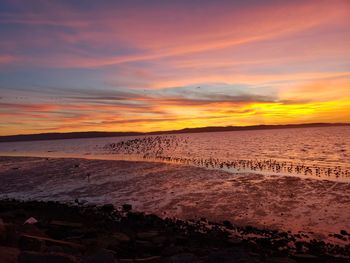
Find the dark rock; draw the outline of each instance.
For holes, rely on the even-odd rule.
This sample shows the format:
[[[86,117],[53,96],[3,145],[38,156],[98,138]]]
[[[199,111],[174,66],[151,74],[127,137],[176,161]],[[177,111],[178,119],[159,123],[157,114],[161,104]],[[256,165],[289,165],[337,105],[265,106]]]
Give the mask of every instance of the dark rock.
[[[30,236],[24,235],[22,235],[19,240],[19,248],[22,250],[35,251],[39,252],[44,250],[45,245],[45,241],[42,240],[42,239]]]
[[[177,235],[173,238],[175,238],[174,240],[176,245],[182,245],[187,244],[189,240],[188,237],[187,237],[183,235]]]
[[[83,225],[81,223],[73,222],[63,221],[57,220],[53,220],[49,223],[51,224],[49,225],[56,226],[67,228],[81,228]]]
[[[19,256],[18,258],[18,262],[21,263],[77,263],[79,262],[78,258],[74,257],[75,256],[68,255],[61,253],[42,253],[26,251],[22,251]]]
[[[82,253],[78,250],[73,248],[68,247],[64,247],[56,245],[52,245],[54,246],[46,246],[45,252],[50,253],[62,253],[77,256],[81,256]]]
[[[338,239],[342,240],[346,240],[347,239],[342,236],[343,235],[338,234],[334,234],[333,236]]]
[[[157,231],[149,231],[147,232],[143,232],[137,233],[137,237],[140,239],[145,240],[150,240],[155,237],[159,235],[159,232]]]
[[[122,211],[128,212],[132,210],[132,205],[128,204],[123,204],[122,208],[124,210]]]
[[[137,263],[154,263],[159,262],[160,256],[149,256],[151,257],[139,258],[134,259],[134,262]]]
[[[6,228],[5,224],[1,218],[0,219],[0,242],[4,242],[5,241],[7,236],[6,233]]]
[[[167,262],[166,260],[165,262],[174,263],[193,263],[198,262],[198,261],[194,255],[190,253],[185,253],[181,254],[175,255],[169,258]]]
[[[215,250],[210,252],[210,253],[205,261],[207,263],[214,263],[219,262],[226,263],[247,262],[259,262],[259,260],[255,258],[259,255],[252,254],[254,253],[249,253],[243,249],[239,249],[235,248],[236,249],[223,249],[215,251]]]
[[[168,239],[166,236],[156,236],[152,238],[151,241],[155,244],[161,245],[162,244],[166,243]]]
[[[5,240],[2,240],[8,245],[14,245],[18,243],[19,236],[18,235],[17,226],[13,224],[4,224],[5,228],[5,235],[3,232],[2,238],[5,238]]]
[[[75,243],[70,242],[61,240],[57,240],[49,238],[38,236],[34,236],[23,234],[20,237],[19,243],[19,247],[23,250],[38,251],[42,251],[45,247],[54,246],[59,246],[67,248],[69,248],[76,251],[80,251],[84,249],[82,245]]]
[[[294,259],[299,263],[316,263],[320,262],[320,258],[319,257],[307,254],[295,254],[294,256],[293,254],[293,259]]]
[[[348,231],[342,230],[340,232],[341,235],[350,235],[346,232]]]
[[[230,238],[229,240],[228,238],[228,243],[233,246],[243,245],[242,244],[242,240],[237,238]]]
[[[81,237],[85,239],[92,238],[97,238],[97,236],[98,236],[96,231],[92,231],[92,230],[90,231],[83,231],[82,234],[83,232],[83,237]]]
[[[155,248],[154,244],[152,242],[143,240],[136,240],[135,243],[136,248],[141,249],[151,249]]]
[[[36,224],[25,224],[18,227],[18,230],[22,233],[31,235],[40,236],[46,236],[44,232],[37,227]]]
[[[27,252],[21,254],[21,262],[70,262],[82,259],[82,255],[86,255],[85,262],[111,262],[112,257],[114,262],[201,262],[205,263],[226,262],[279,262],[283,263],[344,262],[332,255],[349,256],[349,246],[329,244],[316,239],[310,240],[305,240],[305,232],[299,232],[300,240],[290,233],[275,230],[261,229],[251,226],[244,227],[234,226],[228,221],[220,223],[208,222],[204,219],[200,221],[196,220],[189,221],[168,218],[164,220],[158,216],[136,212],[120,213],[114,209],[113,205],[99,206],[90,206],[68,205],[55,202],[36,202],[0,201],[0,216],[7,222],[13,222],[12,226],[0,221],[0,241],[7,246],[18,246]],[[32,225],[23,225],[23,220],[29,216],[40,218],[40,224]],[[341,229],[340,233],[331,236],[347,241],[349,233]],[[243,237],[232,237],[227,229],[232,227]],[[132,209],[131,205],[124,205],[123,210],[128,212]],[[0,262],[2,263],[2,251],[0,246]],[[50,221],[53,217],[63,221]],[[120,259],[116,260],[115,251]],[[101,248],[107,248],[112,250],[101,250]],[[298,255],[288,257],[294,253]],[[11,232],[13,237],[8,238]]]
[[[226,227],[228,229],[232,230],[234,228],[231,222],[226,220],[224,221],[223,222],[224,227]]]
[[[267,262],[268,263],[299,263],[293,259],[289,258],[281,257],[274,257],[270,258]]]
[[[100,250],[93,254],[86,257],[83,261],[85,263],[102,263],[100,262],[107,263],[115,263],[115,259],[114,258],[115,252],[110,250],[104,249],[100,249]]]
[[[18,261],[18,256],[20,252],[18,248],[9,247],[1,246],[0,247],[0,262],[13,263],[17,263]]]
[[[119,232],[116,232],[112,234],[113,239],[114,239],[120,242],[128,242],[130,241],[130,237],[127,235],[123,233]]]
[[[65,253],[65,249],[63,247],[57,246],[50,246],[46,248],[46,252],[49,253]]]
[[[173,255],[182,253],[184,250],[184,248],[180,246],[168,246],[170,247],[165,247],[162,251],[162,255],[166,257],[171,256]]]
[[[115,209],[113,205],[114,204],[106,204],[102,206],[101,209],[103,212],[110,213],[114,211]]]

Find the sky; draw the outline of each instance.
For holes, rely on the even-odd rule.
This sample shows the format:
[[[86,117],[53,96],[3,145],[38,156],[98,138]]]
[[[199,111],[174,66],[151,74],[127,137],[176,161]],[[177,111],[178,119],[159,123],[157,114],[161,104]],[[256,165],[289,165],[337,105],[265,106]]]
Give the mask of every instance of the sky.
[[[0,135],[85,131],[137,131],[142,132],[178,129],[191,127],[326,122],[350,122],[350,0],[295,0],[291,1],[269,0],[200,0],[134,0],[128,1],[56,0],[1,0],[0,7]]]

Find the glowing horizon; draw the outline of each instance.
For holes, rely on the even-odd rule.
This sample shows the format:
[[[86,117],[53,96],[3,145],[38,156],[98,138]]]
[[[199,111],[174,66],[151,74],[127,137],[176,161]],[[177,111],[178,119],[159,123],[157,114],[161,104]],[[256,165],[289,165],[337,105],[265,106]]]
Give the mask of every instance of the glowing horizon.
[[[143,132],[211,126],[241,126],[265,124],[286,124],[328,122],[350,122],[350,2],[346,0],[296,1],[224,1],[164,1],[157,0],[128,2],[124,1],[13,1],[5,0],[0,7],[0,32],[2,36],[0,48],[0,135],[25,134],[51,132],[97,131],[136,131]]]

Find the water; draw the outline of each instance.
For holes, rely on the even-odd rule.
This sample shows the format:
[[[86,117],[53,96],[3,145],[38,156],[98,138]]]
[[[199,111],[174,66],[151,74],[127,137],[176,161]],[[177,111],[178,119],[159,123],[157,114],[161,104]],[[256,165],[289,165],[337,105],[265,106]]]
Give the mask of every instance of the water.
[[[350,127],[324,127],[322,128],[308,128],[265,130],[222,132],[153,136],[119,137],[41,141],[6,143],[0,143],[0,155],[17,156],[15,155],[54,157],[80,157],[94,159],[140,160],[170,162],[204,167],[210,169],[220,169],[232,172],[250,172],[268,174],[290,175],[304,177],[350,182]]]

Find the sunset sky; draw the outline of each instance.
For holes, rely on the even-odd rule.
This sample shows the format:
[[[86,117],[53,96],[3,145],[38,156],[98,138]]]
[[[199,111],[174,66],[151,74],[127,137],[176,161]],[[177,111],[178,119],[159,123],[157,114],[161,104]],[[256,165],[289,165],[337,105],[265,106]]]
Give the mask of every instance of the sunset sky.
[[[350,122],[350,0],[277,1],[263,0],[228,1],[170,0],[94,1],[0,0],[0,135],[52,132],[83,131],[147,131],[177,129],[189,127],[324,122]]]

